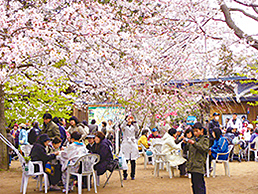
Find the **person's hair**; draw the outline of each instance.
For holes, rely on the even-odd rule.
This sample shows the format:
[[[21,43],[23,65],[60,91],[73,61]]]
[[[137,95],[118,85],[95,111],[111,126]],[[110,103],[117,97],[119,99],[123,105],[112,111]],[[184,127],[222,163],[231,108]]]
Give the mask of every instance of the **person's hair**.
[[[74,120],[76,124],[76,126],[79,122],[78,118],[74,116],[72,116],[69,120],[69,121]]]
[[[191,133],[193,138],[194,135],[193,130],[190,128],[189,128],[185,130],[184,135],[186,138],[186,134]]]
[[[100,141],[104,140],[105,136],[103,132],[99,131],[98,130],[95,134],[95,137],[97,137],[101,140]]]
[[[113,120],[111,119],[109,119],[107,120],[113,122]]]
[[[96,120],[94,119],[92,119],[91,124],[95,124],[96,122]]]
[[[203,128],[201,123],[200,122],[196,122],[193,126],[193,129],[197,129],[202,130]]]
[[[201,128],[203,129],[203,135],[207,135],[207,131],[208,131],[205,127]]]
[[[51,120],[56,124],[60,124],[60,121],[58,117],[55,117]]]
[[[6,130],[6,133],[10,133],[10,129],[8,127]]]
[[[142,132],[142,135],[147,135],[148,133],[148,129],[144,129]]]
[[[79,140],[80,140],[82,135],[78,132],[76,131],[74,131],[71,135],[71,139],[74,139],[78,141]]]
[[[258,134],[258,127],[256,127],[254,131],[254,132]]]
[[[233,115],[237,115],[237,113],[233,113]]]
[[[50,113],[46,113],[43,115],[43,119],[51,119],[52,121],[52,115]]]
[[[107,125],[107,124],[104,120],[102,123],[105,128]]]
[[[219,129],[221,128],[215,127],[214,126],[213,131],[215,134],[215,139],[218,140],[219,140],[219,139],[222,134],[221,130]]]
[[[177,130],[175,128],[171,128],[168,130],[168,134],[172,136],[175,134],[176,134]]]
[[[240,118],[245,119],[246,119],[246,116],[243,116]]]
[[[39,129],[39,125],[38,121],[34,121],[32,124],[33,128]]]
[[[88,122],[85,120],[83,120],[82,123],[83,124],[86,126],[88,126]]]
[[[232,129],[234,129],[232,127],[228,127],[226,131],[226,133],[232,133]]]
[[[54,138],[52,141],[53,144],[57,144],[62,142],[61,138],[57,136],[55,137]]]

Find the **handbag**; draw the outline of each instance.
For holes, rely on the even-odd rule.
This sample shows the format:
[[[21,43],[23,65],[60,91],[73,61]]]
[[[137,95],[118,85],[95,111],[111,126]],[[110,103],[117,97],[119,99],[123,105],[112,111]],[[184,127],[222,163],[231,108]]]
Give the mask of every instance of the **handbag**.
[[[53,176],[54,174],[54,166],[50,165],[52,164],[47,163],[45,166],[45,172]]]
[[[119,157],[119,168],[123,170],[128,170],[128,166],[125,158],[123,153],[121,152],[123,151],[120,151],[119,155],[118,159]]]

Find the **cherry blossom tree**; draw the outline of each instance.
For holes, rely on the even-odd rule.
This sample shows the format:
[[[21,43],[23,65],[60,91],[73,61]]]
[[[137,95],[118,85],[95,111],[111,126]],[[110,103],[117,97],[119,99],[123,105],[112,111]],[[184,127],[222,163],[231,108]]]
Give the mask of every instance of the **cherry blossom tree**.
[[[220,60],[220,48],[224,45],[234,51],[232,58],[237,59],[244,53],[248,56],[254,56],[254,49],[249,48],[252,42],[240,41],[228,27],[225,22],[222,10],[224,1],[194,0],[162,0],[158,1],[150,0],[67,0],[0,0],[0,8],[1,12],[0,21],[0,49],[1,53],[0,64],[0,131],[4,133],[4,85],[13,76],[21,74],[37,83],[37,76],[29,77],[29,72],[37,71],[42,73],[43,77],[38,85],[47,85],[49,79],[53,80],[63,76],[66,80],[67,87],[72,85],[80,98],[75,99],[76,106],[80,106],[85,102],[93,102],[107,100],[122,102],[128,106],[127,110],[142,110],[141,114],[149,118],[157,117],[164,118],[169,114],[178,114],[186,108],[193,107],[200,98],[204,87],[188,90],[172,88],[178,86],[169,84],[176,80],[187,80],[199,78],[215,77],[219,75],[218,68],[224,65]],[[233,72],[242,71],[249,61],[245,59],[239,64],[232,64]],[[3,156],[5,151],[2,145],[0,156]]]

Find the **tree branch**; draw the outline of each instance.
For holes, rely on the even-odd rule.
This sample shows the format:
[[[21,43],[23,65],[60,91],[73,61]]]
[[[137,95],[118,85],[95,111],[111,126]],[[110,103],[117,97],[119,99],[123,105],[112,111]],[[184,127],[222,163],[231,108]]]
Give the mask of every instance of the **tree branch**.
[[[227,23],[228,27],[234,31],[235,35],[241,39],[247,40],[245,41],[251,46],[257,50],[258,50],[258,41],[250,36],[246,35],[234,22],[231,17],[230,11],[228,7],[227,8],[226,4],[222,4],[221,7],[220,7],[224,15],[226,23]]]
[[[229,11],[238,11],[242,13],[246,16],[256,21],[258,21],[258,17],[254,16],[255,15],[250,14],[243,10],[238,8],[229,8]]]
[[[250,4],[244,3],[238,0],[232,0],[235,2],[242,5],[249,7],[258,7],[258,5],[254,4]]]

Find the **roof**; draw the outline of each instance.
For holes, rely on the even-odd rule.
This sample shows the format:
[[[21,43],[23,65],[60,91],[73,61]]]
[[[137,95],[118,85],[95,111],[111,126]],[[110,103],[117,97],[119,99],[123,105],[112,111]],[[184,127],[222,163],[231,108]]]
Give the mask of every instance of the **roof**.
[[[237,81],[250,80],[250,78],[240,76],[237,76],[233,77],[224,77],[216,78],[200,79],[184,80],[172,80],[168,82],[171,84],[177,84],[192,83],[192,84],[197,83],[213,82],[230,81]]]

